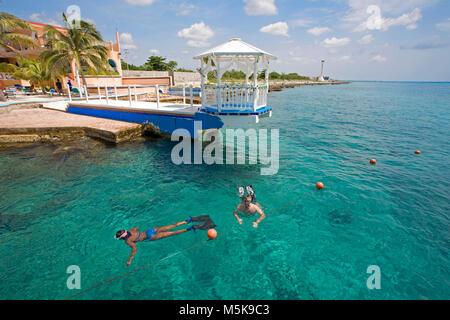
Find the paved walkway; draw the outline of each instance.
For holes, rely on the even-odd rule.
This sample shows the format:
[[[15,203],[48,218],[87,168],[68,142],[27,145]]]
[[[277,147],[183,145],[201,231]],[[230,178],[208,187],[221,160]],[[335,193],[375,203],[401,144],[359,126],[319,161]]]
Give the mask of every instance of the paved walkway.
[[[70,132],[79,133],[83,131],[85,135],[98,138],[112,142],[121,142],[141,134],[141,125],[137,124],[107,119],[71,114],[60,111],[37,108],[33,109],[24,109],[14,110],[8,113],[0,115],[0,142],[29,142],[31,141],[22,141],[23,136],[28,136],[25,140],[40,141],[47,140],[50,133],[53,134],[54,140],[58,140],[58,132],[63,132],[63,138],[67,138]],[[16,136],[18,141],[14,141],[14,136]],[[4,136],[10,136],[9,139]]]

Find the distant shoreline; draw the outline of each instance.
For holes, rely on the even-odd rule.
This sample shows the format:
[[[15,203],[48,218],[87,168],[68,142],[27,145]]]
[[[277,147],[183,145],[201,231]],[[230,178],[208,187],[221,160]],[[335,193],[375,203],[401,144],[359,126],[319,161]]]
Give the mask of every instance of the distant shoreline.
[[[269,92],[274,91],[281,91],[285,88],[293,88],[297,86],[304,86],[325,85],[330,85],[347,84],[351,83],[348,81],[328,80],[324,81],[306,80],[286,80],[282,81],[270,81],[269,84]]]

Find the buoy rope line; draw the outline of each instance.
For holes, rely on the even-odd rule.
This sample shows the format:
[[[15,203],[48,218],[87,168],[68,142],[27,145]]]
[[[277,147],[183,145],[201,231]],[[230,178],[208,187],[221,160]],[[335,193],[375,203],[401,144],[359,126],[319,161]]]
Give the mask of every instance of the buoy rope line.
[[[88,292],[94,289],[109,283],[115,280],[126,277],[139,271],[154,265],[158,263],[188,251],[205,244],[215,239],[208,239],[203,241],[181,250],[174,253],[170,255],[147,264],[140,267],[124,274],[115,277],[98,284],[71,296],[64,299],[69,300]],[[285,207],[290,205],[295,202],[307,197],[320,190],[321,189],[317,188],[310,192],[292,200],[269,212],[265,214],[266,216],[274,213]],[[233,231],[237,226],[235,226],[227,231],[222,233],[215,238],[223,237]]]

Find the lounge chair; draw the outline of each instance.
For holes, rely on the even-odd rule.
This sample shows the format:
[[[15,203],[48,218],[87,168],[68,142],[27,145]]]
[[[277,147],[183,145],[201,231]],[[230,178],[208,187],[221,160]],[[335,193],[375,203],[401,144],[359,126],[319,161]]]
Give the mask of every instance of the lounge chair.
[[[17,89],[14,87],[9,87],[11,88],[6,88],[4,91],[5,95],[9,98],[16,98],[17,96]]]
[[[79,92],[78,88],[72,88],[72,91],[73,93],[78,95],[81,96],[80,91]]]

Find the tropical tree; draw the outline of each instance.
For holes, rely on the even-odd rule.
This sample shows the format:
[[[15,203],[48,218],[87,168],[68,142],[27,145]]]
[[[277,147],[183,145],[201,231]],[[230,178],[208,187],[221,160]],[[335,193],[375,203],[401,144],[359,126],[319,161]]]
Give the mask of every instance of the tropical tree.
[[[34,38],[26,34],[18,33],[19,30],[24,30],[33,31],[32,27],[25,21],[22,20],[15,16],[5,12],[0,12],[0,47],[6,50],[9,50],[20,53],[20,51],[14,47],[16,45],[21,46],[32,47],[36,47],[37,45]]]
[[[143,66],[145,70],[152,71],[174,71],[178,65],[177,61],[173,61],[165,62],[166,58],[159,56],[150,56],[147,60],[145,64]]]
[[[38,45],[33,38],[27,35],[22,33],[18,33],[17,31],[22,30],[33,30],[31,26],[26,22],[22,20],[15,16],[5,12],[0,12],[0,47],[6,50],[17,52],[20,56],[20,50],[16,49],[15,45],[16,46],[36,47]],[[5,63],[0,63],[0,72],[14,72],[15,66],[11,64]],[[5,100],[5,98],[2,90],[0,90],[0,100]]]
[[[164,62],[166,59],[166,58],[159,56],[150,56],[144,65],[145,66],[147,70],[151,71],[155,70],[156,71],[165,71],[166,69],[166,63]]]
[[[27,80],[35,87],[39,87],[44,91],[45,84],[52,79],[52,75],[49,71],[45,63],[42,58],[34,59],[27,59],[19,57],[18,60],[18,66],[12,76],[22,79]]]
[[[166,65],[167,70],[170,71],[175,71],[175,70],[178,65],[179,64],[175,61],[169,61]]]
[[[56,75],[71,67],[73,61],[77,70],[81,73],[83,84],[87,86],[84,70],[93,70],[97,72],[111,70],[107,60],[108,54],[108,50],[100,33],[94,25],[82,20],[78,21],[69,21],[63,12],[63,20],[67,28],[67,32],[62,32],[51,26],[46,26],[45,33],[48,39],[47,45],[48,49],[41,54],[41,57],[47,65],[52,76]]]
[[[35,59],[29,59],[21,57],[17,57],[17,65],[4,63],[0,63],[0,72],[7,72],[12,74],[14,78],[19,78],[24,80],[28,80],[34,87],[38,87],[43,90],[46,83],[52,79],[52,76],[48,69],[46,65],[41,58]]]

